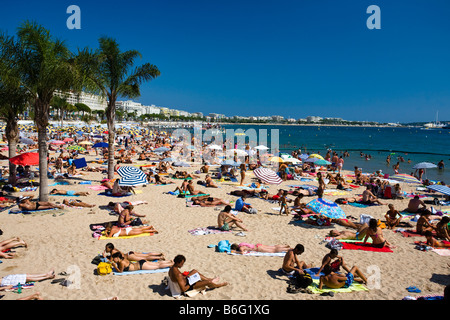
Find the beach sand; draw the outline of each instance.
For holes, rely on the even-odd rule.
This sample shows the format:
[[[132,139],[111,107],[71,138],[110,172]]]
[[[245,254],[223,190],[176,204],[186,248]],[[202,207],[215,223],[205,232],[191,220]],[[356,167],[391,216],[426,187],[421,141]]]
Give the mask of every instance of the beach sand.
[[[293,223],[292,216],[280,215],[273,208],[279,205],[255,198],[247,199],[258,210],[258,214],[237,214],[249,229],[245,237],[236,236],[236,232],[193,236],[187,230],[216,225],[218,212],[215,208],[187,207],[185,200],[166,193],[181,184],[181,180],[173,180],[175,184],[160,186],[152,185],[136,188],[143,193],[121,198],[115,198],[100,195],[86,185],[73,183],[81,180],[69,179],[72,185],[56,187],[65,190],[88,191],[91,195],[76,198],[97,206],[91,211],[87,208],[69,208],[25,215],[0,212],[0,227],[3,231],[2,240],[17,236],[29,243],[27,248],[14,249],[17,255],[14,259],[2,259],[0,266],[0,276],[18,273],[44,273],[54,268],[57,274],[66,270],[69,276],[55,276],[75,281],[74,285],[69,287],[53,284],[48,280],[36,283],[34,287],[25,290],[20,294],[6,291],[2,300],[12,300],[39,291],[46,300],[96,300],[115,296],[122,300],[173,300],[168,289],[161,282],[168,273],[96,276],[96,265],[91,263],[92,259],[103,251],[106,243],[112,242],[120,251],[163,252],[168,260],[181,253],[187,259],[182,271],[196,269],[210,277],[219,276],[221,280],[229,282],[228,286],[191,297],[182,297],[181,300],[356,300],[400,300],[406,296],[442,295],[444,288],[449,282],[448,276],[450,257],[415,249],[414,241],[426,239],[422,237],[404,237],[399,233],[384,229],[384,235],[389,242],[397,247],[391,253],[354,250],[341,250],[340,254],[349,266],[357,265],[367,276],[376,277],[375,270],[379,271],[380,286],[368,290],[336,294],[332,297],[303,293],[287,294],[287,277],[278,272],[282,264],[283,257],[258,257],[227,255],[207,246],[216,244],[222,240],[228,240],[232,243],[288,244],[292,247],[299,243],[304,244],[305,252],[298,258],[319,268],[323,255],[329,252],[322,241],[332,228],[306,227]],[[145,201],[149,203],[135,207],[138,213],[145,214],[147,220],[160,232],[152,236],[128,239],[98,240],[93,237],[89,225],[118,219],[103,207],[110,201]],[[358,218],[362,214],[368,214],[383,221],[387,205],[364,208],[341,205],[346,214]],[[196,185],[197,189],[206,191],[215,197],[234,201],[238,198],[227,194],[238,187],[229,182],[223,182],[217,190]],[[278,186],[269,186],[269,193],[275,193],[279,187],[289,189],[287,185],[312,184],[317,185],[316,181],[309,182],[287,181]],[[105,175],[91,172],[78,179],[93,181],[91,185],[99,185]],[[362,193],[361,187],[344,195],[324,195],[325,199],[333,200]],[[401,210],[407,206],[408,198],[404,200],[383,200]],[[59,202],[74,197],[50,196],[50,201]],[[410,293],[405,289],[415,285],[422,293]],[[404,191],[413,191],[412,187],[404,184]],[[200,166],[196,165],[187,169],[191,173]],[[251,182],[252,173],[248,174],[245,183]],[[304,204],[317,197],[305,197]],[[22,194],[34,194],[37,198],[38,192],[23,192]],[[345,230],[343,226],[335,225],[334,229]],[[86,156],[88,161],[95,159],[94,155]]]

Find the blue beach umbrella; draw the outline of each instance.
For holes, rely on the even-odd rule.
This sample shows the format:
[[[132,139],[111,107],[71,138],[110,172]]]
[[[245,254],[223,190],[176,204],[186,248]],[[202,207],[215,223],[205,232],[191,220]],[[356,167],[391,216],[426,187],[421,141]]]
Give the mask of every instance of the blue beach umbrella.
[[[91,147],[96,148],[108,148],[109,146],[109,144],[105,142],[99,142],[95,144]]]
[[[311,200],[306,206],[318,214],[332,219],[344,219],[347,217],[346,216],[345,212],[341,209],[339,205],[332,201],[327,200],[322,198]]]
[[[449,196],[450,196],[450,188],[444,185],[431,185],[426,187],[429,189]]]

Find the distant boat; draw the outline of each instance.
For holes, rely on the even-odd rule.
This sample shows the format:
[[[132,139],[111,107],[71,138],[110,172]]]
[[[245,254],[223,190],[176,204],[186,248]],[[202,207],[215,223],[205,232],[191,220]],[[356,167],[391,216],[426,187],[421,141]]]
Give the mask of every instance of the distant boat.
[[[436,113],[436,119],[434,123],[433,122],[427,123],[424,125],[424,129],[441,129],[445,127],[447,125],[439,123],[438,118],[438,110]]]

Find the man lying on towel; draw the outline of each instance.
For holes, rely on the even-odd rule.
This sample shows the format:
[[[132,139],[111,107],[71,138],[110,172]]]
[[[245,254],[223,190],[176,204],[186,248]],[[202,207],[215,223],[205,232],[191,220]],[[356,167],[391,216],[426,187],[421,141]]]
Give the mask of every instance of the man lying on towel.
[[[18,206],[21,210],[26,211],[32,211],[39,210],[52,209],[56,208],[61,209],[65,206],[53,204],[49,202],[42,201],[38,201],[34,202],[30,201],[31,197],[27,196],[25,197],[20,197],[18,200]]]

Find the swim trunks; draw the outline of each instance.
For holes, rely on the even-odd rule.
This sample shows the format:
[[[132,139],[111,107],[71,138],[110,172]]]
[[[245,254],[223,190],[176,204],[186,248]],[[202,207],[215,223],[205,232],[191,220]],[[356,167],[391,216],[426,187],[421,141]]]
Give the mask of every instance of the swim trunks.
[[[347,288],[352,285],[353,281],[354,281],[354,277],[352,273],[347,273],[346,275],[347,279],[345,283],[344,288]]]
[[[66,192],[66,195],[69,196],[75,196],[75,193],[77,192],[73,191],[70,190]]]
[[[230,229],[230,228],[227,222],[226,221],[220,229],[224,231],[229,231]]]

